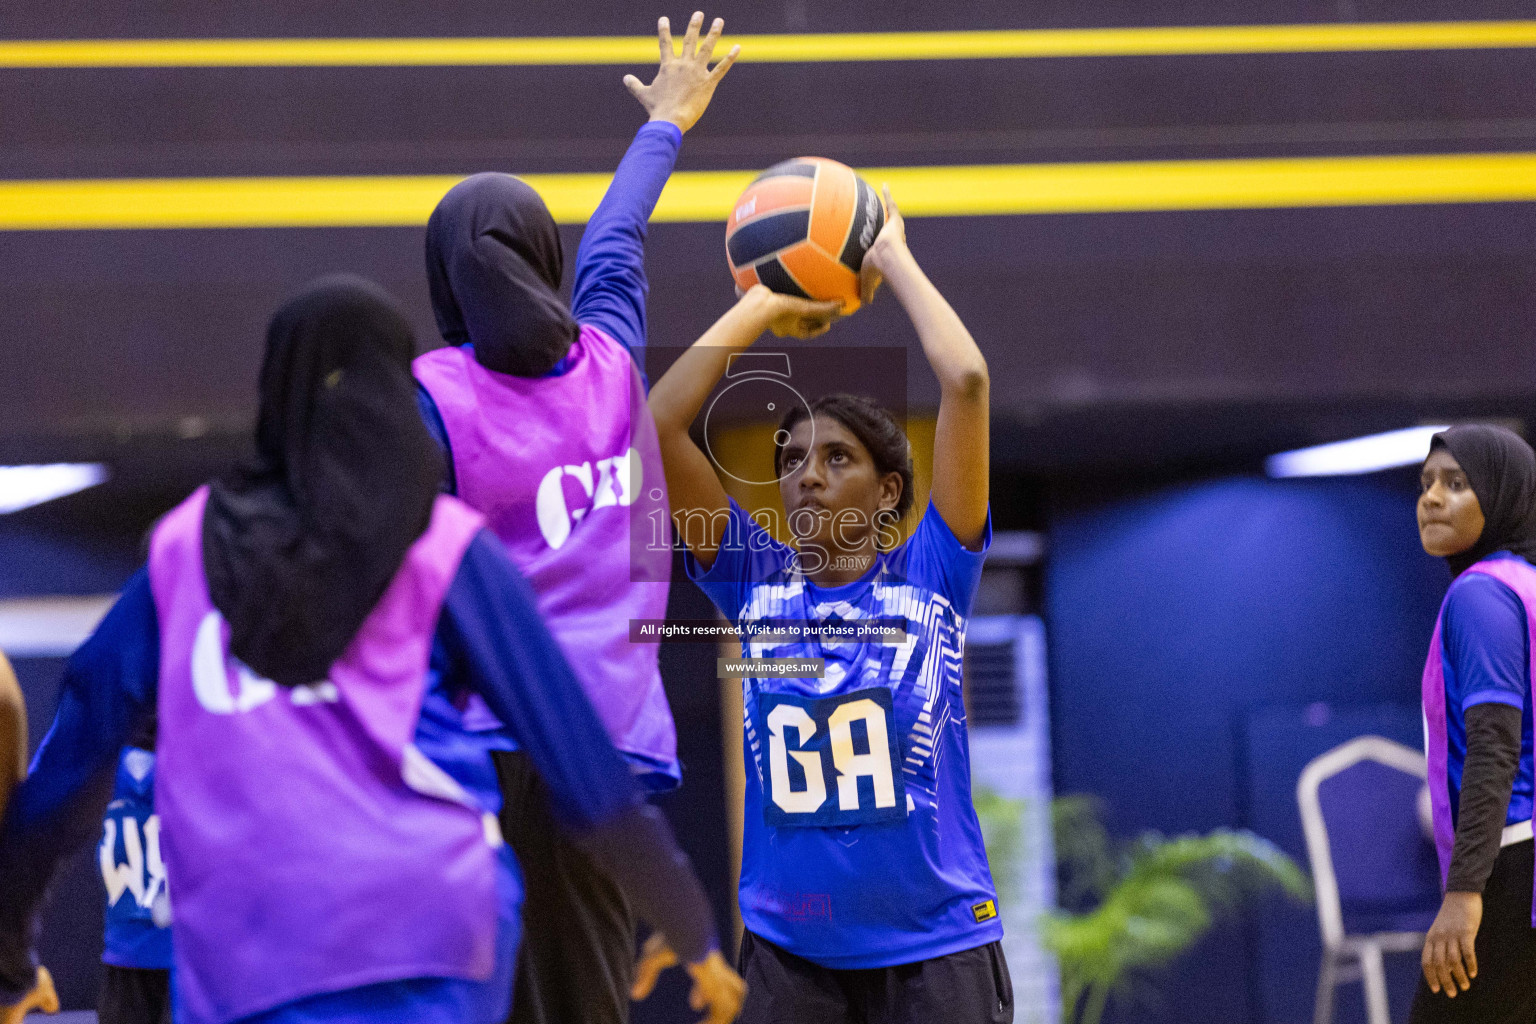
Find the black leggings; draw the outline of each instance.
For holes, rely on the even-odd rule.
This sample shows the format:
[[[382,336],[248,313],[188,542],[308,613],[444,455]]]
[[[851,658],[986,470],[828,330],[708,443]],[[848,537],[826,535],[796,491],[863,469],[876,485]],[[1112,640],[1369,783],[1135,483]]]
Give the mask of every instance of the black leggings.
[[[497,752],[495,758],[504,803],[500,821],[503,833],[517,857],[524,877],[523,937],[508,1024],[626,1024],[629,1016],[637,920],[623,892],[583,850],[564,835],[551,809],[548,791],[524,753]]]
[[[102,983],[98,997],[98,1024],[171,1024],[170,970],[134,969],[105,965]]]
[[[747,931],[743,937],[738,967],[748,986],[746,1002],[736,1024],[1010,1024],[1014,1019],[1013,992],[1000,941],[926,960],[891,967],[860,969],[829,969],[803,959]]]
[[[1482,921],[1474,944],[1479,972],[1468,990],[1453,998],[1431,992],[1421,973],[1408,1024],[1531,1024],[1536,1021],[1536,928],[1532,928],[1533,868],[1533,842],[1523,841],[1500,850],[1484,890]]]

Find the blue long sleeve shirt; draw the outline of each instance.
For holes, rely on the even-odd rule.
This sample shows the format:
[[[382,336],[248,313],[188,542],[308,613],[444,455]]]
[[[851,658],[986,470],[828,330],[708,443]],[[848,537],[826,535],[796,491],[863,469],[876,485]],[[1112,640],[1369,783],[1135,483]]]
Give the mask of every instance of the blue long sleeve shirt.
[[[1505,583],[1485,574],[1468,572],[1458,577],[1452,584],[1446,599],[1442,637],[1443,663],[1447,694],[1448,769],[1453,816],[1457,813],[1467,749],[1466,713],[1471,707],[1487,703],[1503,704],[1523,711],[1519,760],[1505,825],[1531,820],[1536,789],[1536,772],[1533,767],[1532,702],[1526,611],[1519,597]],[[1519,557],[1503,550],[1490,557],[1511,559]]]
[[[644,380],[644,352],[647,334],[646,303],[649,289],[643,259],[648,220],[675,165],[682,137],[681,129],[669,122],[657,121],[642,126],[619,165],[605,195],[589,221],[578,249],[571,310],[578,323],[593,325],[629,349]],[[423,420],[446,454],[450,452],[450,443],[440,414],[430,394],[418,384],[417,397]],[[447,493],[457,493],[451,456],[444,488]],[[548,375],[558,376],[567,370],[564,359]]]

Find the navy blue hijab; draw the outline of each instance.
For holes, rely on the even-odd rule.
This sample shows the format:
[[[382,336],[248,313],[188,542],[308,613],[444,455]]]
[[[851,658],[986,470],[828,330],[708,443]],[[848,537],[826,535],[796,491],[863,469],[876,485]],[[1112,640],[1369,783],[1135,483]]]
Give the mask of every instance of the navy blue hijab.
[[[469,177],[448,192],[434,210],[427,225],[426,260],[430,296],[441,335],[450,345],[472,343],[477,361],[489,370],[524,377],[539,377],[548,373],[563,358],[577,337],[578,326],[559,291],[563,270],[563,253],[557,227],[542,199],[529,185],[505,173],[482,173]]]
[[[287,687],[324,680],[393,579],[412,544],[427,528],[443,471],[441,452],[421,421],[409,366],[415,349],[412,329],[397,303],[384,290],[360,277],[334,276],[315,282],[275,313],[268,330],[253,459],[212,484],[203,523],[204,568],[213,602],[231,626],[231,651],[259,674]]]

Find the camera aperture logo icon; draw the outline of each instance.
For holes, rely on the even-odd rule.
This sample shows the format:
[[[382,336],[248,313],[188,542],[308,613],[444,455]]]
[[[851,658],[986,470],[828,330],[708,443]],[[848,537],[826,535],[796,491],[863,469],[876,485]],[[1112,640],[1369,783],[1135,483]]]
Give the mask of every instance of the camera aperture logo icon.
[[[718,470],[738,482],[749,485],[776,485],[783,477],[773,473],[771,460],[766,472],[739,465],[727,467],[716,448],[716,432],[725,428],[719,421],[766,420],[777,423],[792,409],[798,407],[811,427],[814,446],[814,420],[807,400],[791,383],[790,355],[786,352],[749,352],[733,354],[729,359],[724,379],[731,382],[718,393],[705,412],[703,433],[706,453]],[[788,440],[788,433],[780,428],[774,435],[775,448],[782,447]]]

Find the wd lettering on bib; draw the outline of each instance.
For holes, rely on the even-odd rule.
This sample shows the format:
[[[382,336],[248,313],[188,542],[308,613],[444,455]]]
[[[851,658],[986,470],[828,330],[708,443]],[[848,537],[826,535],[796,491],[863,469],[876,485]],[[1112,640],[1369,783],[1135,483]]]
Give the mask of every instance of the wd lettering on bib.
[[[905,820],[907,807],[897,735],[892,723],[892,701],[889,689],[877,687],[825,698],[808,698],[785,693],[763,694],[758,701],[759,733],[767,738],[769,772],[765,781],[764,820],[770,826],[844,826]]]
[[[128,746],[120,755],[113,797],[106,810],[98,852],[98,864],[106,892],[103,961],[114,966],[133,969],[170,969],[172,960],[166,866],[162,853],[161,819],[154,810],[155,752]]]
[[[165,881],[165,869],[161,853],[159,816],[151,814],[141,820],[119,802],[109,808],[103,824],[103,837],[98,849],[99,864],[106,890],[109,914],[127,894],[136,906],[148,912],[163,889]],[[117,853],[121,849],[125,860],[119,861]]]

